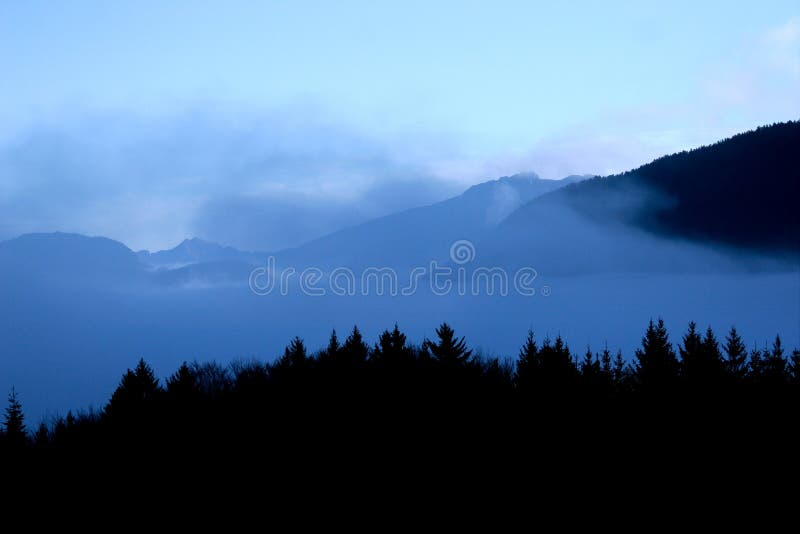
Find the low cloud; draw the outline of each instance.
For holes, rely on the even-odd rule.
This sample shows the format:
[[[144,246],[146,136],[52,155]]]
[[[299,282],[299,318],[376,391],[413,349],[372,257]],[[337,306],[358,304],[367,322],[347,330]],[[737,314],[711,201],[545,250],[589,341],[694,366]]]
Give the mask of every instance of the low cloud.
[[[148,119],[115,115],[91,115],[69,124],[40,125],[0,146],[0,240],[27,232],[64,230],[106,236],[121,240],[133,248],[164,248],[194,235],[249,249],[270,250],[287,247],[375,216],[442,199],[461,190],[459,185],[432,174],[425,162],[404,159],[404,147],[371,139],[345,127],[296,115],[266,114],[257,118],[189,111],[166,118]]]

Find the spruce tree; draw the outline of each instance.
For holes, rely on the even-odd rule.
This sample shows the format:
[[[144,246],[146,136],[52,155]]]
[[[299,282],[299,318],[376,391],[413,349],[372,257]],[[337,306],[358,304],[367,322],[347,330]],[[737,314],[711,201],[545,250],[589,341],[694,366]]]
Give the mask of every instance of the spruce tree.
[[[162,390],[152,368],[141,358],[134,370],[128,369],[121,380],[120,384],[114,392],[106,409],[107,415],[135,414],[158,398]]]
[[[765,350],[763,356],[762,382],[773,385],[783,384],[786,380],[786,359],[779,334],[773,343],[771,350]]]
[[[27,438],[27,434],[22,407],[15,390],[13,387],[8,397],[8,404],[5,410],[4,426],[6,443],[11,447],[20,447],[26,444]]]
[[[37,448],[45,448],[49,445],[50,441],[50,432],[47,425],[44,421],[41,421],[37,430],[34,436],[34,443]]]
[[[337,334],[335,328],[331,333],[328,345],[325,351],[325,355],[330,358],[335,358],[340,350],[340,344],[338,340]]]
[[[743,380],[747,372],[747,350],[735,327],[731,327],[724,347],[725,355],[724,366],[728,376],[737,382]]]
[[[454,330],[446,323],[442,323],[440,327],[436,329],[436,333],[439,339],[438,343],[428,340],[424,343],[436,359],[441,363],[447,365],[456,365],[465,364],[469,359],[472,353],[472,350],[467,350],[464,338],[458,339],[455,335]]]
[[[629,367],[624,360],[621,350],[618,350],[614,359],[612,375],[615,386],[619,390],[625,389],[628,385],[630,372],[629,371]]]
[[[413,357],[410,349],[406,344],[406,336],[399,329],[398,325],[396,324],[391,332],[387,330],[380,334],[379,339],[372,352],[371,359],[378,363],[392,365],[410,361]]]
[[[197,377],[191,368],[184,361],[177,371],[166,380],[167,392],[170,396],[181,397],[188,397],[198,391],[198,382]]]
[[[295,337],[285,349],[284,354],[276,363],[276,367],[281,368],[303,369],[307,367],[309,360],[306,348],[302,339]]]
[[[352,331],[339,351],[346,362],[351,365],[360,365],[366,363],[369,352],[369,348],[364,341],[361,333],[357,326],[354,326]]]
[[[537,387],[552,392],[564,392],[575,384],[579,375],[578,370],[571,356],[570,349],[559,334],[553,344],[549,339],[545,340],[539,352],[539,371],[537,379]]]
[[[642,340],[642,348],[636,350],[635,354],[637,359],[636,376],[639,384],[643,389],[652,391],[663,392],[673,387],[678,376],[679,370],[679,363],[671,344],[663,320],[659,318],[656,324],[651,319],[645,335]]]
[[[683,375],[687,380],[692,381],[697,380],[702,371],[702,364],[701,360],[702,350],[702,339],[696,329],[696,324],[693,320],[689,325],[687,333],[683,337],[682,344],[679,348],[681,371]]]
[[[516,364],[516,375],[515,377],[517,385],[521,390],[527,390],[532,386],[538,363],[538,347],[536,343],[533,330],[529,330],[524,345],[521,347]]]

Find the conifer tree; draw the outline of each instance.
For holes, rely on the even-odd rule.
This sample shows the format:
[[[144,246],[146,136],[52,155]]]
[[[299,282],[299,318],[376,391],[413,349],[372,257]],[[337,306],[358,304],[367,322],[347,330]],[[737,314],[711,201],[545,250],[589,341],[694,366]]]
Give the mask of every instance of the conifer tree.
[[[20,447],[26,444],[27,438],[27,434],[22,406],[17,396],[15,389],[13,387],[8,397],[8,404],[5,410],[4,426],[6,443],[11,447]]]
[[[387,330],[380,334],[379,339],[372,352],[371,358],[379,363],[394,364],[410,360],[413,357],[409,348],[406,344],[406,336],[399,329],[398,325],[396,324],[391,332]]]
[[[340,344],[338,340],[337,334],[335,328],[331,333],[328,345],[325,351],[325,356],[332,358],[336,358],[337,354],[340,349]]]
[[[352,331],[339,351],[342,355],[342,357],[348,364],[355,365],[360,365],[366,362],[369,352],[369,348],[364,341],[361,333],[357,326],[354,326]]]
[[[747,350],[735,327],[731,327],[724,346],[725,356],[724,364],[727,374],[735,381],[741,381],[745,376],[747,372]]]
[[[110,402],[106,408],[106,412],[110,415],[135,413],[156,399],[162,391],[152,368],[141,358],[134,370],[128,369],[117,388],[112,395]]]
[[[447,323],[443,323],[440,327],[435,330],[439,339],[438,343],[428,340],[424,343],[436,359],[441,363],[448,365],[457,365],[467,363],[473,351],[467,349],[464,338],[458,339],[455,335],[454,331]]]
[[[675,381],[678,377],[679,363],[669,340],[668,334],[664,325],[663,319],[659,318],[656,324],[651,319],[645,335],[642,340],[642,348],[636,350],[635,354],[637,359],[636,374],[638,382],[644,389],[662,392],[674,386]]]
[[[177,371],[168,378],[166,382],[167,388],[167,393],[173,396],[184,397],[190,396],[198,390],[197,376],[184,361]]]
[[[533,330],[529,330],[524,345],[521,347],[516,364],[516,374],[515,378],[518,387],[524,390],[530,388],[533,382],[538,364],[538,347],[536,343]]]
[[[284,354],[276,363],[276,367],[283,368],[302,369],[308,366],[309,360],[306,348],[302,339],[295,337],[285,349]]]
[[[763,359],[762,374],[761,378],[763,382],[772,385],[777,385],[786,381],[786,359],[779,334],[773,343],[771,350],[765,350],[763,354]]]
[[[689,325],[687,333],[684,335],[681,346],[679,346],[680,361],[682,374],[689,380],[696,379],[702,365],[701,359],[702,349],[701,351],[702,340],[696,328],[696,324],[693,320]]]

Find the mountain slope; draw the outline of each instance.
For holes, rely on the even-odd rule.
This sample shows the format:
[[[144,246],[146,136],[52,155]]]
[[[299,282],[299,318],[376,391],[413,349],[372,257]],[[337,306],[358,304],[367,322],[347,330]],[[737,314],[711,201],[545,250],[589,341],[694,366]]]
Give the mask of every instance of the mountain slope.
[[[119,242],[103,237],[89,237],[77,234],[56,232],[27,234],[0,243],[0,274],[7,283],[9,279],[32,279],[71,283],[79,282],[116,281],[124,280],[133,281],[143,276],[143,269],[135,253]]]
[[[586,178],[579,176],[572,176],[559,180],[544,180],[532,173],[499,178],[473,186],[461,195],[432,205],[416,208],[387,216],[325,236],[297,248],[278,253],[278,262],[283,265],[314,265],[324,268],[343,266],[351,267],[382,266],[405,267],[416,265],[426,265],[430,261],[447,259],[451,244],[458,239],[476,240],[489,231],[515,209],[534,198]]]
[[[531,227],[542,223],[541,212],[553,210],[556,205],[567,208],[598,224],[624,224],[656,235],[759,251],[796,254],[800,251],[800,224],[797,201],[800,196],[800,122],[786,122],[763,127],[731,137],[712,145],[663,157],[624,174],[587,180],[534,200],[516,211],[502,224],[502,228]]]
[[[186,239],[174,248],[151,253],[146,250],[137,252],[138,257],[146,264],[156,267],[176,268],[198,263],[213,262],[234,262],[238,261],[247,263],[263,258],[263,254],[241,251],[229,246],[224,246],[197,238]]]

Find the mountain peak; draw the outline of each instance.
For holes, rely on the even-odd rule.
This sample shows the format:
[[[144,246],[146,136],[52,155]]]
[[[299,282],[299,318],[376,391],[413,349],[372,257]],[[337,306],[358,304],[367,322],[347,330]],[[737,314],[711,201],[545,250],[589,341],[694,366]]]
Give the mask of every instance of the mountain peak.
[[[542,180],[538,174],[534,172],[530,171],[528,172],[518,173],[513,175],[500,177],[500,178],[496,180],[492,180],[492,182],[511,184],[511,185],[518,184],[530,184],[540,180]]]
[[[173,248],[152,253],[145,251],[140,252],[139,256],[142,261],[153,266],[174,268],[197,263],[223,261],[250,261],[256,256],[252,253],[241,251],[229,246],[222,245],[196,237],[185,239]]]

